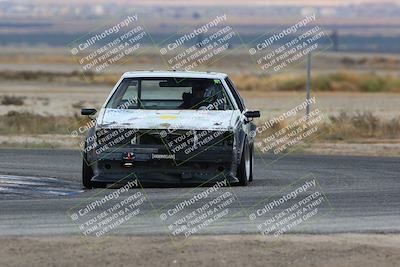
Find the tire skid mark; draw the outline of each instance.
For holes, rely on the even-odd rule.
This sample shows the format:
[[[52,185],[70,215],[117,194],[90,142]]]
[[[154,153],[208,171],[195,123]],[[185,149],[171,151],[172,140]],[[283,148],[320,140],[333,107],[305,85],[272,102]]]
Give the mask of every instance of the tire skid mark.
[[[76,189],[76,184],[72,184],[65,181],[59,180],[55,178],[45,177],[17,176],[11,175],[0,175],[0,195],[5,195],[12,198],[16,196],[31,198],[37,197],[56,196],[70,196],[79,194],[85,191]]]

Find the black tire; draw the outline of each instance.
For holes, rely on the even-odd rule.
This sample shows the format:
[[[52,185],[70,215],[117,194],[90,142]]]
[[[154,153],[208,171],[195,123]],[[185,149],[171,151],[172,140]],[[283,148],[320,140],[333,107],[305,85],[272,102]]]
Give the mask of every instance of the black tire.
[[[94,135],[94,129],[93,127],[88,130],[88,134],[86,140],[85,140],[83,156],[82,173],[82,183],[85,188],[89,189],[94,188],[99,188],[97,187],[103,188],[107,185],[99,182],[93,182],[91,179],[94,177],[94,173],[92,167],[88,165],[87,150],[87,145],[88,147],[87,141],[89,137]]]
[[[253,155],[254,151],[253,145],[251,145],[250,152],[250,171],[249,182],[252,182],[253,180],[253,165],[254,159]]]
[[[83,158],[82,173],[82,183],[85,188],[90,189],[94,187],[95,187],[95,185],[91,180],[94,175],[93,172],[92,168],[87,164],[86,158]]]
[[[245,141],[241,157],[241,159],[240,163],[238,167],[237,173],[237,177],[239,180],[239,185],[243,186],[247,186],[250,178],[251,173],[246,166],[246,161],[250,161],[251,155],[250,151],[250,147],[246,138]],[[248,165],[251,162],[247,162]],[[251,166],[250,169],[251,171]],[[247,172],[246,170],[247,168]]]

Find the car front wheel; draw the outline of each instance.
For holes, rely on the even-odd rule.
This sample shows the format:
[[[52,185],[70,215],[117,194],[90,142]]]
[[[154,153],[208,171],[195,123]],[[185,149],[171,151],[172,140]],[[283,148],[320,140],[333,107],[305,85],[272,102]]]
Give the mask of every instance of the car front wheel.
[[[238,169],[237,174],[239,181],[239,185],[246,186],[247,186],[249,181],[251,180],[252,170],[252,155],[250,146],[246,138],[245,142],[241,157],[241,160]]]
[[[254,151],[253,144],[250,149],[250,171],[249,182],[252,182],[253,180],[253,172],[254,156]]]
[[[82,172],[82,183],[85,188],[90,189],[94,187],[94,185],[92,181],[91,180],[93,176],[93,172],[92,168],[88,165],[85,158],[83,159]]]

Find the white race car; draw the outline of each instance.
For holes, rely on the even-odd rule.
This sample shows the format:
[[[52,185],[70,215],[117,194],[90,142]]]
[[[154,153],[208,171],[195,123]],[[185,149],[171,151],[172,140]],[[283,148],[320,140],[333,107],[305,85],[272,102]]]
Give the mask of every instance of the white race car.
[[[82,175],[83,185],[88,188],[103,186],[110,183],[123,183],[137,178],[141,183],[195,184],[212,183],[226,179],[230,183],[248,184],[253,179],[253,147],[256,126],[252,123],[252,119],[260,116],[260,112],[247,110],[243,100],[230,79],[225,73],[166,71],[136,71],[125,73],[115,86],[99,112],[95,122],[88,132],[83,153],[83,171]],[[80,114],[90,116],[96,113],[96,109],[82,109]]]

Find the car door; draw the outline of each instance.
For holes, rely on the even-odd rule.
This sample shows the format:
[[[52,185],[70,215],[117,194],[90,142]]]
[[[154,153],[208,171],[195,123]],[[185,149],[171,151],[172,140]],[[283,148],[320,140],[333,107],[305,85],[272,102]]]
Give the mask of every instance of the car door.
[[[255,135],[254,135],[256,128],[255,124],[247,118],[244,114],[247,110],[243,99],[238,92],[232,81],[227,77],[226,76],[225,81],[235,99],[236,102],[241,113],[239,120],[237,129],[238,131],[237,135],[239,142],[238,146],[243,149],[243,143],[245,139],[246,138],[247,138],[250,145],[252,145],[253,144]]]

